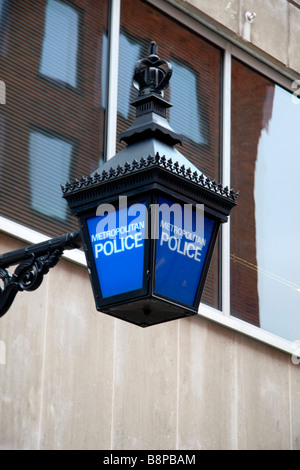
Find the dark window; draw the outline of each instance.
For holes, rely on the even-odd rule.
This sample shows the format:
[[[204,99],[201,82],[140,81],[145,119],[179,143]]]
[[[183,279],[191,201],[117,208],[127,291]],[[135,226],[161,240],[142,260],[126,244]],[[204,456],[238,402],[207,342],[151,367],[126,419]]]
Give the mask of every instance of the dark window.
[[[238,203],[231,216],[231,314],[288,340],[300,339],[300,273],[299,269],[300,261],[299,239],[300,223],[299,211],[300,189],[299,183],[300,167],[300,146],[298,137],[300,125],[300,107],[294,102],[292,94],[237,60],[232,61],[232,176],[232,186],[241,188]]]
[[[44,215],[65,221],[67,216],[67,204],[56,189],[60,186],[61,181],[67,181],[69,178],[69,174],[74,145],[61,137],[35,130],[30,132],[29,141],[29,173],[31,197],[31,207]],[[44,179],[45,169],[47,169],[47,184],[43,184]]]
[[[11,0],[0,0],[0,54],[5,55],[7,54],[8,50],[9,28],[9,21],[11,5]]]

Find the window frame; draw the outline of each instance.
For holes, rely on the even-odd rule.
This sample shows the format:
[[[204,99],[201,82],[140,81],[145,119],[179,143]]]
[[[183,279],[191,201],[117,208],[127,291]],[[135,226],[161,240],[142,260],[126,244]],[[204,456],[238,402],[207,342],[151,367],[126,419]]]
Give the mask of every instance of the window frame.
[[[196,13],[185,5],[176,3],[172,0],[145,0],[149,4],[155,7],[219,47],[223,50],[222,93],[221,128],[221,176],[223,185],[230,187],[231,125],[231,59],[236,58],[250,67],[269,78],[287,90],[292,91],[292,84],[294,80],[299,79],[300,75],[288,69],[277,61],[243,43],[238,42],[232,33],[219,29],[210,21]],[[222,225],[221,236],[222,253],[221,258],[221,311],[204,304],[200,304],[198,315],[241,334],[293,355],[296,349],[294,343],[230,315],[230,219],[227,223]],[[108,54],[107,99],[105,153],[108,160],[114,156],[116,152],[117,106],[118,72],[120,19],[121,11],[121,0],[111,0],[108,37]],[[0,216],[0,231],[20,239],[28,243],[36,243],[50,239],[34,230]],[[77,249],[65,254],[64,258],[86,267],[85,255]],[[69,4],[68,0],[61,0]]]

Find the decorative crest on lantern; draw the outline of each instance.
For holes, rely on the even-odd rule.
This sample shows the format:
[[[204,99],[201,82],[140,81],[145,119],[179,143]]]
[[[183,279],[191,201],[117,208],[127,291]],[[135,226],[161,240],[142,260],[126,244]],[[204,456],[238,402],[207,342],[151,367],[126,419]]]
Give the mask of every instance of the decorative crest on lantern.
[[[139,90],[139,97],[145,96],[150,94],[155,93],[163,97],[164,95],[164,90],[168,88],[169,83],[172,73],[172,67],[170,63],[165,60],[159,58],[157,54],[157,45],[153,40],[150,45],[149,56],[137,61],[135,65],[133,80],[133,84],[136,89]]]

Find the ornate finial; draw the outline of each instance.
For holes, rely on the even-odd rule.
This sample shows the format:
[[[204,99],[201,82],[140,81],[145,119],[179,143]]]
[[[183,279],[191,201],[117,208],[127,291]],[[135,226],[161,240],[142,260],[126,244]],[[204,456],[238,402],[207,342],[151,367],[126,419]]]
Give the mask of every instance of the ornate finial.
[[[133,84],[135,88],[139,90],[139,96],[143,96],[155,93],[161,96],[164,96],[164,90],[167,89],[172,73],[172,68],[171,64],[164,60],[159,58],[157,54],[157,48],[156,44],[153,40],[150,45],[149,56],[137,61],[135,65]]]

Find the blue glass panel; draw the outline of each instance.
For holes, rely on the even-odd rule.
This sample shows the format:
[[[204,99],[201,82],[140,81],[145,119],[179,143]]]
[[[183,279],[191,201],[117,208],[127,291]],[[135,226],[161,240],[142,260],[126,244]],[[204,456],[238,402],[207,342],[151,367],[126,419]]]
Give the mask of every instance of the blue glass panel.
[[[215,222],[211,219],[198,212],[198,217],[191,208],[186,208],[184,212],[181,206],[163,198],[159,198],[158,231],[158,238],[156,244],[155,292],[159,294],[190,306],[193,306],[204,264],[207,254],[214,227]],[[173,211],[162,210],[162,204],[175,210]]]
[[[105,215],[97,216],[87,219],[87,224],[100,286],[103,298],[105,298],[143,288],[144,248],[146,213],[146,205],[143,203],[137,205],[124,208],[117,210]],[[136,206],[137,212],[132,210]]]

